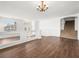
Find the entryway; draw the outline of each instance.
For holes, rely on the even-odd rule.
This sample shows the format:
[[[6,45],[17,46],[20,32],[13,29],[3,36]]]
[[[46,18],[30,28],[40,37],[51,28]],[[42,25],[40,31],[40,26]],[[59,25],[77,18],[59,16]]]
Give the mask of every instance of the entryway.
[[[63,30],[61,30],[61,37],[66,38],[73,39],[77,39],[77,31],[75,29],[75,17],[70,17],[62,19],[64,20],[64,23],[62,24],[63,26]]]

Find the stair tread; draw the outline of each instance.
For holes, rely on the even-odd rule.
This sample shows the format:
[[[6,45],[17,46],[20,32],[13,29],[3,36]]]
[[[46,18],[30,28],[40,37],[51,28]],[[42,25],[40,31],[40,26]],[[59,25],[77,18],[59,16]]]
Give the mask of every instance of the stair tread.
[[[66,22],[64,28],[65,29],[61,31],[61,37],[68,38],[76,39],[77,37],[77,31],[75,31],[74,26],[74,22],[72,21],[70,22]]]

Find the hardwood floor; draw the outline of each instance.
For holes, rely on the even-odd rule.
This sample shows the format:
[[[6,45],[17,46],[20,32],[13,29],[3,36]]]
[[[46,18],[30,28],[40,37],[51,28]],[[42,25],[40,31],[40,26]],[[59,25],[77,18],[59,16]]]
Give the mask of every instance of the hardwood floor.
[[[77,40],[71,40],[63,38],[51,37],[44,37],[41,39],[39,39],[31,41],[27,43],[24,43],[19,45],[4,49],[0,50],[0,58],[27,58],[25,57],[30,58],[28,57],[33,58],[33,57],[36,58],[53,58],[51,57],[56,58],[61,58],[59,57],[66,58],[74,58],[75,56],[75,58],[79,57],[79,41]]]

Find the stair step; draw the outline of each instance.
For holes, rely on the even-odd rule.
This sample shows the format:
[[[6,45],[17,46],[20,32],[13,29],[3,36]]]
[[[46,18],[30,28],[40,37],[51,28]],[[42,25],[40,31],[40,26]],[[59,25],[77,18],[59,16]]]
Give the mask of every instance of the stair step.
[[[61,31],[61,37],[73,39],[77,39],[77,31],[74,30],[74,21],[68,22],[68,20],[65,24],[64,30]]]

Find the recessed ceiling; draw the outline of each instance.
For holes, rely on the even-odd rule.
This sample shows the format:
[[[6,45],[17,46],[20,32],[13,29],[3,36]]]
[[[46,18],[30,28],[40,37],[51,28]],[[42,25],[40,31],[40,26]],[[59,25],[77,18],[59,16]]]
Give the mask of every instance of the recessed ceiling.
[[[34,19],[32,20],[37,19],[45,19],[59,17],[73,14],[79,13],[79,1],[47,1],[48,5],[48,10],[43,14],[38,11],[37,11],[36,7],[37,9],[38,5],[37,1],[0,1],[0,15],[3,16],[12,16],[24,18],[29,19]]]

